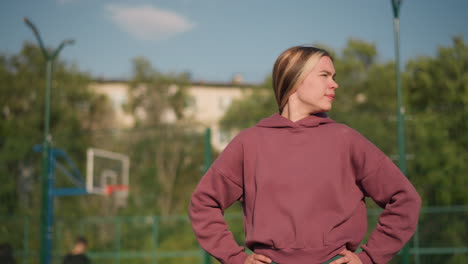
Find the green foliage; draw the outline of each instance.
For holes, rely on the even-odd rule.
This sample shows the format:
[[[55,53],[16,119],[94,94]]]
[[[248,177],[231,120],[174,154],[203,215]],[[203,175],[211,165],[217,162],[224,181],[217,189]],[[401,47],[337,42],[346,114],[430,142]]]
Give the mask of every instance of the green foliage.
[[[261,86],[250,88],[253,90],[250,95],[233,101],[220,122],[221,128],[227,130],[234,129],[236,130],[246,128],[255,125],[259,120],[272,114],[276,111],[278,111],[278,107],[276,103],[272,89],[272,82],[271,77],[268,77]]]
[[[468,171],[468,155],[466,151],[468,147],[468,137],[466,132],[468,127],[468,47],[461,37],[454,37],[452,47],[440,47],[435,58],[426,57],[414,59],[409,62],[405,80],[408,96],[408,107],[412,116],[409,132],[410,148],[416,155],[415,161],[410,163],[412,175],[426,198],[423,202],[427,205],[442,205],[467,204],[468,196],[465,191],[465,181],[462,175],[466,175]]]
[[[52,87],[51,128],[54,146],[66,150],[84,172],[85,148],[93,146],[129,154],[131,158],[131,190],[126,208],[112,210],[112,199],[100,196],[70,197],[56,199],[56,252],[58,257],[68,250],[75,236],[83,234],[90,238],[93,257],[103,263],[112,263],[107,257],[118,251],[131,255],[141,252],[165,252],[169,255],[157,257],[160,263],[180,263],[181,259],[169,254],[181,254],[179,250],[192,250],[183,257],[188,262],[199,262],[202,256],[190,255],[199,249],[187,219],[169,216],[176,214],[185,214],[192,191],[203,174],[203,127],[184,115],[191,99],[186,89],[191,79],[189,73],[161,73],[144,58],[136,58],[133,62],[133,73],[130,83],[130,93],[126,109],[136,120],[135,126],[129,129],[113,129],[111,106],[105,97],[94,93],[89,89],[90,77],[72,65],[59,60],[55,65]],[[467,132],[468,109],[468,46],[461,37],[455,37],[451,46],[440,47],[436,56],[415,58],[409,61],[403,74],[403,88],[405,95],[407,134],[408,176],[421,194],[425,206],[463,205],[468,203],[464,179],[468,172],[467,158],[468,140]],[[32,146],[42,142],[45,75],[45,63],[38,47],[26,43],[20,53],[12,55],[0,54],[0,131],[2,138],[0,142],[0,215],[29,215],[33,217],[6,217],[1,220],[0,236],[8,238],[15,248],[29,248],[33,260],[37,249],[39,204],[40,154],[32,152]],[[374,44],[351,38],[343,50],[338,52],[332,50],[339,86],[333,110],[328,113],[332,119],[350,126],[361,132],[392,158],[397,154],[396,139],[396,100],[394,63],[380,61]],[[234,101],[221,122],[222,129],[240,130],[254,125],[260,120],[278,111],[272,88],[271,77],[267,77],[262,85],[246,90],[244,98]],[[435,214],[430,212],[421,214],[419,237],[421,247],[466,247],[466,211]],[[240,216],[241,206],[237,203],[227,210],[226,219],[237,241],[243,244],[244,232]],[[422,256],[422,262],[447,263],[466,263],[466,254]],[[57,185],[71,185],[63,176],[57,177]],[[134,263],[147,263],[156,257],[149,256]],[[371,215],[370,227],[376,223],[378,215]],[[113,218],[117,215],[144,217]],[[82,218],[96,214],[96,218]],[[32,238],[25,243],[27,234]]]
[[[137,126],[153,126],[163,122],[162,118],[164,118],[163,113],[173,112],[178,120],[183,119],[183,113],[189,102],[189,97],[186,88],[191,76],[187,73],[180,73],[164,74],[158,71],[151,65],[149,61],[141,57],[133,59],[133,76],[130,82],[129,102],[126,109],[133,114],[137,119]]]
[[[175,213],[185,213],[191,193],[191,189],[203,174],[201,170],[203,151],[203,127],[184,117],[186,108],[191,100],[186,89],[191,77],[188,73],[178,73],[164,74],[158,71],[144,58],[136,58],[133,62],[133,76],[130,84],[129,101],[126,109],[138,120],[133,131],[147,131],[142,133],[135,133],[131,132],[122,138],[127,142],[126,152],[131,153],[132,171],[132,189],[130,200],[134,208],[129,210],[133,212],[152,214],[156,213],[165,216]]]
[[[2,202],[0,206],[0,215],[12,214],[22,212],[30,212],[40,207],[38,203],[39,194],[38,181],[40,177],[40,166],[41,154],[33,152],[32,147],[36,144],[41,144],[43,140],[44,120],[45,61],[39,48],[26,42],[19,54],[0,56],[0,99],[2,122],[0,122],[0,132],[2,140],[0,144],[0,180],[4,183],[0,187],[0,198]],[[97,106],[99,99],[91,93],[88,87],[90,79],[88,75],[77,70],[75,66],[67,64],[59,60],[54,65],[51,102],[50,129],[52,136],[53,146],[63,149],[80,164],[84,159],[85,147],[91,138],[82,132],[90,123],[83,122],[93,115],[98,115],[100,110]]]

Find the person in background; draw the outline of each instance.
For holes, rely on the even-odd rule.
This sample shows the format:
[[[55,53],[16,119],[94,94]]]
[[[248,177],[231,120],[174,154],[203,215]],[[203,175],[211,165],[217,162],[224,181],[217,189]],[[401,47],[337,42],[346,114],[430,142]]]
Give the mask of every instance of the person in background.
[[[87,246],[88,244],[86,238],[85,238],[81,236],[76,238],[73,248],[71,252],[65,256],[62,263],[65,264],[90,264],[91,262],[87,255],[86,254]]]
[[[0,264],[15,264],[16,262],[13,256],[13,251],[12,246],[8,243],[3,243],[1,244],[0,245]]]

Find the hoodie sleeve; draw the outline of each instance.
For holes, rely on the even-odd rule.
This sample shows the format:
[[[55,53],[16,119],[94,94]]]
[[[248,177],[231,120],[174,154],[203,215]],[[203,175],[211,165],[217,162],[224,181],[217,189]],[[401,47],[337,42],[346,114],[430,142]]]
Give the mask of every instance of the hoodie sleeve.
[[[238,245],[227,225],[224,219],[224,210],[230,206],[237,200],[243,200],[243,152],[242,143],[237,135],[218,157],[209,169],[201,179],[192,195],[188,211],[194,233],[202,248],[217,259],[224,264],[243,264],[248,255],[244,250],[245,248]]]
[[[400,251],[414,233],[416,229],[421,205],[421,199],[414,187],[396,165],[381,151],[377,147],[358,132],[352,129],[351,134],[350,147],[352,164],[356,177],[356,182],[365,195],[371,197],[380,207],[384,209],[380,216],[376,227],[372,232],[366,244],[361,246],[362,252],[357,253],[363,264],[380,263],[387,263]]]

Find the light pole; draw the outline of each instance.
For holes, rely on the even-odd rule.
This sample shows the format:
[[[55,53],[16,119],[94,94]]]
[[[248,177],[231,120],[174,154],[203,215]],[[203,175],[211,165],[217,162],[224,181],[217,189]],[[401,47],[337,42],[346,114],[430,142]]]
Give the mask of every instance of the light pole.
[[[403,103],[400,70],[400,56],[399,15],[400,8],[402,0],[392,0],[392,4],[394,19],[393,18],[394,24],[395,48],[395,70],[396,78],[397,100],[397,131],[398,145],[399,167],[403,174],[406,175],[407,171],[406,162],[405,137],[405,109]],[[409,247],[407,243],[402,250],[402,264],[409,264]]]
[[[49,131],[50,123],[50,108],[51,82],[53,67],[53,63],[64,46],[69,44],[73,44],[74,40],[63,40],[58,47],[50,53],[46,50],[37,28],[28,18],[24,18],[25,23],[33,32],[39,45],[43,55],[46,60],[46,82],[45,101],[44,124],[43,158],[42,163],[42,175],[41,214],[40,237],[40,264],[49,264],[51,260],[52,223],[53,205],[53,195],[51,192],[53,182],[52,173],[51,140],[51,136]]]

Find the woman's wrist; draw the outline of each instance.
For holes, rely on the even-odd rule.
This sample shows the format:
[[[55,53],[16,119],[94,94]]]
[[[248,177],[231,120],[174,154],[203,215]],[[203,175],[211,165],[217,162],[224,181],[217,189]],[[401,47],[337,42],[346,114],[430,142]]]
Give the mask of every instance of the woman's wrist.
[[[370,257],[365,251],[362,251],[355,254],[359,257],[359,258],[363,264],[372,264],[374,263]]]

